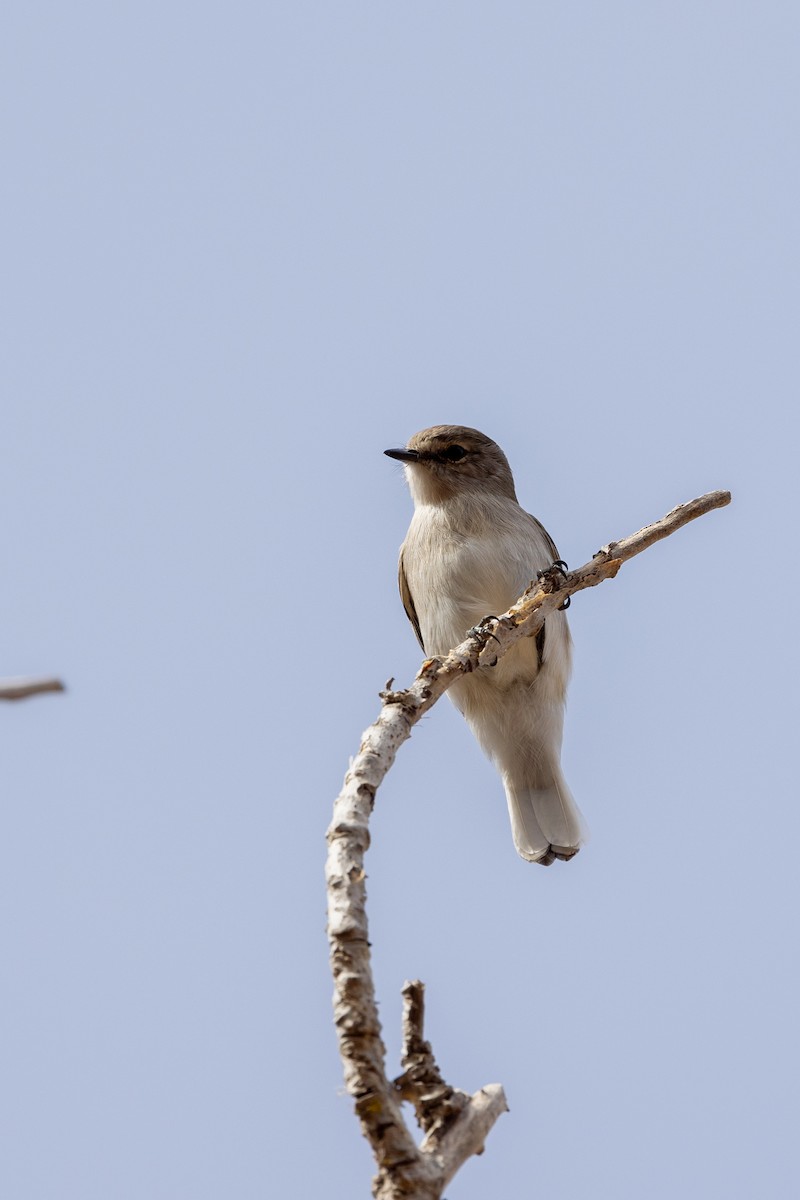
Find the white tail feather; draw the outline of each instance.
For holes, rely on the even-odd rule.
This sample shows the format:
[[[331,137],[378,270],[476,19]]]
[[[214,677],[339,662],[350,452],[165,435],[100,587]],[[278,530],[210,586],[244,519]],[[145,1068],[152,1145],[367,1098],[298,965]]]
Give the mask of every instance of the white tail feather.
[[[586,839],[585,829],[580,812],[559,771],[547,786],[532,787],[513,783],[507,776],[504,780],[515,847],[520,856],[528,861],[549,864],[554,857],[568,858],[575,854]]]

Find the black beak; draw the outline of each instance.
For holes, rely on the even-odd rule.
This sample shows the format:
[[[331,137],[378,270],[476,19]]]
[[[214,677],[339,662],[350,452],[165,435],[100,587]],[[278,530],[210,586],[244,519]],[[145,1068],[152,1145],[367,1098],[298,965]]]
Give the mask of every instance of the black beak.
[[[396,449],[388,449],[384,451],[385,455],[402,462],[418,462],[420,457],[419,452],[412,450],[401,448]]]

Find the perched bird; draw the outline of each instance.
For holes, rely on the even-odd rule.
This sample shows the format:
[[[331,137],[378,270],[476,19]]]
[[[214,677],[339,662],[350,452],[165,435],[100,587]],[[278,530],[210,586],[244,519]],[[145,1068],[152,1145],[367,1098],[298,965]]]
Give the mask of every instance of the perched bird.
[[[404,608],[426,655],[443,654],[465,639],[468,630],[487,615],[504,613],[538,574],[559,559],[557,548],[543,526],[519,506],[509,463],[499,446],[476,429],[441,424],[414,434],[405,448],[385,450],[386,455],[402,462],[416,510],[400,552],[399,585]],[[515,847],[522,858],[545,865],[574,857],[585,837],[581,816],[563,777],[560,760],[566,689],[571,667],[571,638],[564,612],[550,614],[539,633],[516,643],[493,668],[462,677],[448,692],[504,781]]]

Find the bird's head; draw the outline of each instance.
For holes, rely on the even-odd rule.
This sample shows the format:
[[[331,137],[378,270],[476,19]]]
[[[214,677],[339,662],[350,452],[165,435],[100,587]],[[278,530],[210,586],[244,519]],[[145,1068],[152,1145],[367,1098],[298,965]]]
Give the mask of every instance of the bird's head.
[[[452,425],[439,425],[424,430],[412,436],[405,448],[385,450],[385,454],[403,463],[412,497],[418,504],[437,504],[459,495],[471,493],[494,494],[516,500],[513,478],[507,459],[498,445],[485,435],[472,428]]]

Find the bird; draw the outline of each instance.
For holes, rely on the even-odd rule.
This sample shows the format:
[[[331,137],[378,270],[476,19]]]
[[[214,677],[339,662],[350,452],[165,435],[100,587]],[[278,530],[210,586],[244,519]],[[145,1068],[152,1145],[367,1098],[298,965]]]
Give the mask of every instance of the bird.
[[[398,579],[404,609],[426,656],[444,655],[487,616],[505,612],[538,574],[560,560],[556,545],[541,523],[519,505],[509,461],[496,442],[472,427],[439,424],[416,433],[404,446],[383,453],[402,463],[415,510],[400,551]],[[519,641],[492,668],[464,676],[451,686],[448,693],[503,780],[515,847],[522,859],[546,866],[573,858],[587,838],[583,819],[564,778],[560,761],[565,703],[572,658],[572,641],[564,611],[551,613],[538,633]]]

